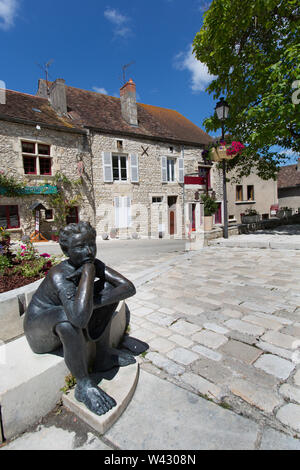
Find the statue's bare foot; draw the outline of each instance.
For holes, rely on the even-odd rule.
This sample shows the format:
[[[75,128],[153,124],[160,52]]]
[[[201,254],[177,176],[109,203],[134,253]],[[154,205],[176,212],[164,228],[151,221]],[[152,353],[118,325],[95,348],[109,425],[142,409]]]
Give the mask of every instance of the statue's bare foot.
[[[105,371],[110,370],[115,367],[124,367],[136,363],[136,360],[132,354],[132,353],[117,349],[113,348],[107,349],[98,349],[97,352],[97,362],[96,360],[95,370],[100,371]]]
[[[106,413],[116,405],[116,401],[102,390],[98,387],[93,385],[90,381],[84,381],[80,383],[80,380],[77,384],[75,391],[75,398],[79,401],[85,404],[85,405],[89,410],[98,415],[102,415]]]

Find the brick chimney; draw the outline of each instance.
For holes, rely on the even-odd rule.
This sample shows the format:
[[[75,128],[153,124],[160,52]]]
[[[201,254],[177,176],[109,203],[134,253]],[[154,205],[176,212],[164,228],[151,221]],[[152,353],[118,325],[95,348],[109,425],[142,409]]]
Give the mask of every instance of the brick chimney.
[[[126,122],[132,126],[138,126],[137,114],[136,91],[136,85],[131,78],[126,84],[122,86],[120,90],[121,110],[122,116]]]
[[[58,114],[62,115],[67,113],[67,104],[65,83],[65,79],[57,79],[53,82],[49,84],[49,88],[48,88],[46,80],[40,79],[39,82],[39,87],[36,96],[42,97],[44,98],[48,98],[51,104],[54,109]]]

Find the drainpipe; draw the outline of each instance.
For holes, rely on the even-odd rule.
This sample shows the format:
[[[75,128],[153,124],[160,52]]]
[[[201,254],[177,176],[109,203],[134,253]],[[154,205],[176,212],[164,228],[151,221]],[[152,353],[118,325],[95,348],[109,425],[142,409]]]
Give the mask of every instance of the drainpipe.
[[[182,237],[184,240],[186,236],[185,229],[185,183],[183,178],[182,191]],[[185,176],[185,172],[184,157],[184,145],[182,145],[182,150],[181,148],[183,161],[184,176]]]

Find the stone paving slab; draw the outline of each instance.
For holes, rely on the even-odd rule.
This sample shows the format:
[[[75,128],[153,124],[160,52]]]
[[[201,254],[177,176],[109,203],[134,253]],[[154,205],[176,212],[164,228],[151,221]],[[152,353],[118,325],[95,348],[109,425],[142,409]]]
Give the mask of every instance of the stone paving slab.
[[[148,335],[150,350],[141,361],[142,377],[146,369],[151,372],[152,384],[145,378],[151,390],[159,385],[160,393],[156,411],[151,409],[155,394],[146,394],[141,401],[145,410],[145,429],[149,414],[159,427],[156,415],[157,410],[171,425],[170,418],[177,419],[173,413],[172,392],[167,400],[161,395],[169,393],[168,385],[172,385],[183,401],[176,401],[178,409],[182,410],[184,404],[189,417],[197,393],[208,397],[213,403],[205,400],[205,406],[214,405],[223,412],[230,413],[229,422],[223,421],[223,435],[230,424],[231,412],[236,417],[242,412],[249,426],[254,426],[256,437],[244,445],[259,448],[260,443],[267,448],[272,448],[271,436],[280,445],[295,449],[300,441],[290,436],[300,437],[298,396],[300,388],[300,350],[297,343],[300,320],[300,296],[298,288],[300,279],[300,251],[268,250],[211,246],[192,254],[177,257],[177,261],[167,264],[161,272],[158,264],[149,265],[144,280],[137,272],[134,278],[138,280],[137,295],[132,299],[131,322],[135,337],[143,339]],[[131,430],[131,414],[127,423],[130,429],[129,438],[122,436],[129,407],[118,422],[112,427],[110,437],[112,442],[121,447],[140,448],[150,445],[158,445],[152,425],[148,441],[145,435],[135,437],[134,426]],[[176,433],[174,440],[162,424],[165,442],[173,448],[182,448]],[[216,448],[232,448],[218,433],[216,439],[212,441]],[[134,271],[134,265],[114,266],[125,275]],[[182,293],[180,297],[169,296],[168,284]],[[280,278],[288,279],[288,284],[281,286]],[[231,407],[232,412],[221,408],[228,403]],[[266,423],[273,427],[274,431],[267,432]],[[203,338],[210,338],[211,342],[203,345]],[[156,375],[165,378],[157,382]],[[192,394],[185,395],[187,388]],[[213,425],[216,432],[217,420]],[[167,258],[161,258],[163,264]],[[219,345],[216,340],[222,338]],[[183,445],[187,442],[183,436]],[[260,430],[257,435],[257,424]],[[200,444],[193,441],[195,446]]]

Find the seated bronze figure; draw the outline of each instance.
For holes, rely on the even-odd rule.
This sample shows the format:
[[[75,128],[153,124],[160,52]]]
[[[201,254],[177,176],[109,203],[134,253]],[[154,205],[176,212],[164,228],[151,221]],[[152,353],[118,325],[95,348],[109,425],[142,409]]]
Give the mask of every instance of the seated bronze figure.
[[[82,402],[93,412],[99,415],[104,414],[117,404],[115,400],[94,384],[88,370],[87,350],[86,346],[87,340],[98,341],[112,317],[119,302],[134,295],[136,291],[134,285],[119,273],[108,267],[96,257],[96,230],[87,222],[80,222],[76,224],[70,224],[60,232],[59,241],[62,251],[68,258],[51,269],[33,296],[25,314],[24,325],[24,331],[31,349],[38,354],[53,352],[63,345],[64,358],[67,366],[76,379],[75,397],[78,401]],[[134,356],[124,354],[122,363],[114,365],[123,365],[135,362]]]

